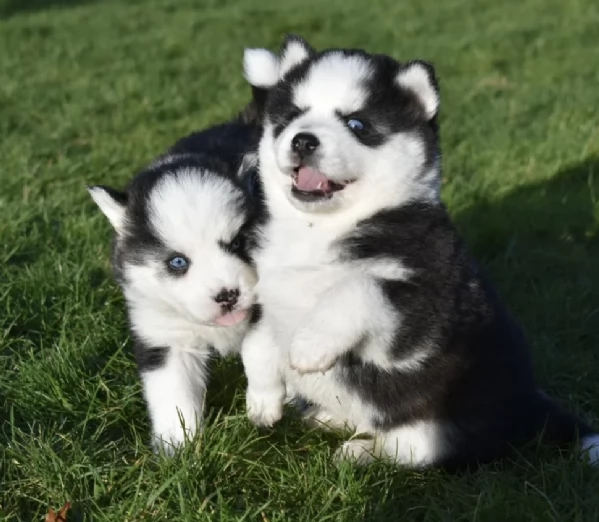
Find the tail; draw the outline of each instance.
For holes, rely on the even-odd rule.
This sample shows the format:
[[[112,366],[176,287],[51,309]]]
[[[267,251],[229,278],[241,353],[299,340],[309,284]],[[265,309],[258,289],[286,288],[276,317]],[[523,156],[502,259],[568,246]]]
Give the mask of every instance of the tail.
[[[582,459],[594,466],[599,466],[599,434],[586,422],[564,410],[555,402],[543,392],[539,391],[533,414],[541,427],[541,437],[543,442],[563,447],[579,441]]]

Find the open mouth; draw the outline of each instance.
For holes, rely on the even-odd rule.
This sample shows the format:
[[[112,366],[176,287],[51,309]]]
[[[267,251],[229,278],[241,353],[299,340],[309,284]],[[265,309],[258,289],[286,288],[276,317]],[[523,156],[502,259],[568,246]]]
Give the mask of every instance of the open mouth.
[[[300,166],[294,169],[292,193],[299,199],[306,201],[312,201],[331,198],[334,193],[343,189],[355,180],[346,180],[342,182],[336,182],[329,179],[322,173],[315,169],[305,166]]]
[[[214,323],[219,326],[231,326],[239,323],[245,319],[248,315],[248,310],[233,310],[231,311],[226,311],[220,316],[215,319]]]

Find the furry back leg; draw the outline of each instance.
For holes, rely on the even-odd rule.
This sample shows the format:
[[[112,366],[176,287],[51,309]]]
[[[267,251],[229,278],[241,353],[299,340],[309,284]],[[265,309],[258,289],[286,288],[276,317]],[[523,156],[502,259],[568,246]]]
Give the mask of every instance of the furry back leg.
[[[385,432],[378,432],[371,438],[357,438],[347,441],[337,451],[335,456],[337,461],[342,460],[350,460],[362,464],[367,464],[378,458],[404,466],[414,468],[423,467],[437,462],[443,455],[447,448],[447,442],[444,438],[442,429],[433,421],[418,421],[411,424],[400,426]]]
[[[321,429],[325,431],[341,431],[351,429],[348,425],[347,421],[339,418],[322,407],[318,405],[311,405],[301,414],[304,421],[309,427]]]
[[[335,452],[334,459],[335,463],[340,463],[344,461],[349,461],[361,465],[365,465],[371,463],[379,457],[375,452],[376,451],[374,439],[360,438],[356,438],[347,441]]]

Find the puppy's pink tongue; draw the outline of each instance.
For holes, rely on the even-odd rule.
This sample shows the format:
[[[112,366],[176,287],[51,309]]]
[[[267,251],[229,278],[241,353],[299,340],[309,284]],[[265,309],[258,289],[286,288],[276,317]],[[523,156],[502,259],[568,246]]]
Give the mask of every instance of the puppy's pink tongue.
[[[247,310],[234,310],[236,311],[229,312],[215,319],[215,323],[220,326],[229,326],[234,325],[242,321],[248,314]]]
[[[311,192],[319,190],[326,192],[329,188],[329,181],[324,175],[316,170],[309,167],[300,167],[298,171],[296,186],[300,191]]]

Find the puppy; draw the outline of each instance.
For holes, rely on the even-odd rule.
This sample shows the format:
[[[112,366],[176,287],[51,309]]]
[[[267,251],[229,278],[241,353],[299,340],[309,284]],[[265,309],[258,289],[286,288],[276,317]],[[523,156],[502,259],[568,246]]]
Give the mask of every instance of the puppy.
[[[244,167],[244,156],[250,157],[257,147],[260,131],[258,126],[240,119],[187,136],[132,179],[124,193],[102,185],[88,186],[89,194],[114,227],[112,264],[115,277],[125,297],[136,359],[153,428],[153,446],[170,454],[201,426],[204,399],[208,378],[208,364],[212,350],[221,355],[237,352],[251,319],[256,273],[247,252],[254,227],[262,217],[262,204],[254,183],[255,173],[239,176]]]
[[[586,423],[560,410],[535,384],[528,348],[518,325],[513,321],[459,237],[440,198],[441,161],[438,132],[439,90],[433,67],[424,61],[401,63],[385,55],[372,55],[360,50],[332,49],[317,53],[301,38],[288,36],[278,57],[263,48],[246,50],[244,64],[248,83],[268,91],[262,106],[263,132],[259,147],[259,168],[270,218],[264,223],[255,257],[261,318],[244,339],[242,355],[248,379],[247,404],[249,418],[257,425],[271,425],[281,418],[284,397],[298,395],[314,403],[307,415],[312,423],[353,430],[356,435],[338,450],[337,458],[368,462],[378,456],[406,466],[438,465],[453,468],[497,458],[542,432],[545,440],[558,444],[571,443],[580,435],[585,456],[597,462],[599,437]]]

